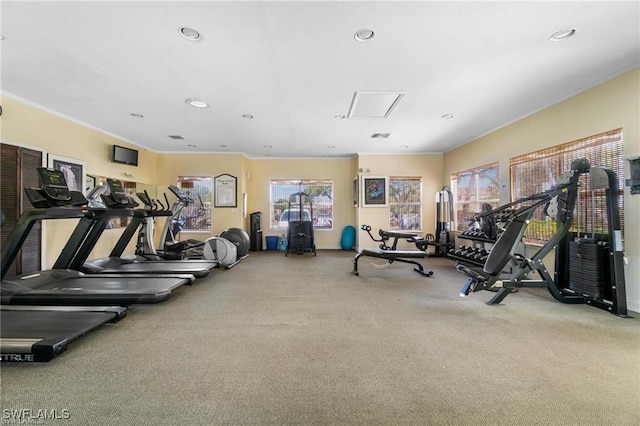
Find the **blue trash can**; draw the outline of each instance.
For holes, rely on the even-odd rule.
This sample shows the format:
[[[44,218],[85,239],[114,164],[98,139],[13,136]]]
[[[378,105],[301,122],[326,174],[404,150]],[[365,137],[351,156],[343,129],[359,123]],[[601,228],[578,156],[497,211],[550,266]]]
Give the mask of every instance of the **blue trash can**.
[[[278,241],[279,237],[277,236],[267,236],[266,239],[266,246],[267,250],[277,250],[278,248]]]

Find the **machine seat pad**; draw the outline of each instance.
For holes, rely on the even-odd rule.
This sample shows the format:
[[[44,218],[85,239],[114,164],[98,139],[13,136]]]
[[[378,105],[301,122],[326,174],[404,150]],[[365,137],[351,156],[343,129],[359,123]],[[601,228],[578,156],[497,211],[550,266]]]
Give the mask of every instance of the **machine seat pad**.
[[[387,250],[379,249],[373,250],[367,249],[363,249],[360,253],[365,256],[375,257],[380,258],[386,259],[409,258],[424,258],[428,256],[427,252],[416,250]]]
[[[464,274],[480,283],[480,282],[484,282],[488,281],[490,277],[484,271],[461,264],[456,265],[456,269]]]

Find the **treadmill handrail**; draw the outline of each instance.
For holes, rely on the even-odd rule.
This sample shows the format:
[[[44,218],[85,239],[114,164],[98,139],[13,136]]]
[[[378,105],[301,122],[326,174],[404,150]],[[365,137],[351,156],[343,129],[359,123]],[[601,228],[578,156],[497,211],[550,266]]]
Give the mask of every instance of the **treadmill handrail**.
[[[19,251],[36,222],[51,219],[69,219],[90,217],[93,213],[85,208],[81,207],[61,207],[57,208],[36,208],[27,210],[19,217],[17,222],[2,247],[0,260],[2,264],[1,269],[1,279],[4,279],[17,255]]]

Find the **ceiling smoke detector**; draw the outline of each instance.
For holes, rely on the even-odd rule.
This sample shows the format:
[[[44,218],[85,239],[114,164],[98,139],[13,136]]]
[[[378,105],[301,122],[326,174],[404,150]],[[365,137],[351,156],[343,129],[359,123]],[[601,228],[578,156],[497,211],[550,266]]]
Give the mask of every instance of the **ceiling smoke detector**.
[[[373,30],[364,28],[357,31],[354,35],[354,39],[359,42],[365,42],[369,41],[375,37],[375,33]]]
[[[201,37],[200,33],[196,30],[192,28],[186,27],[180,27],[178,30],[179,34],[184,38],[190,41],[200,41]]]
[[[210,105],[205,101],[201,99],[195,98],[189,98],[185,100],[185,103],[195,108],[208,108]]]

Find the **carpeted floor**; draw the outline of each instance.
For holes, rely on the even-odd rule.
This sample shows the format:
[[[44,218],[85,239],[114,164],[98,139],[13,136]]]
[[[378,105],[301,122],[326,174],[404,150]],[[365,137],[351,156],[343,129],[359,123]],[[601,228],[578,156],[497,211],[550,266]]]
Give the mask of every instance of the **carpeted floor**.
[[[217,270],[191,287],[180,288],[165,304],[133,306],[124,321],[103,327],[73,343],[65,354],[46,364],[5,364],[1,371],[2,423],[9,423],[10,410],[54,410],[68,414],[69,419],[49,420],[44,424],[192,425],[373,424],[454,425],[640,425],[640,318],[622,319],[586,305],[560,305],[544,290],[523,290],[506,298],[502,306],[485,306],[492,293],[480,292],[462,300],[458,295],[464,279],[446,258],[430,258],[421,262],[435,273],[430,279],[414,273],[409,265],[397,264],[380,267],[380,259],[362,258],[358,277],[351,274],[354,252],[326,251],[300,256],[267,251],[253,254],[231,270]]]

